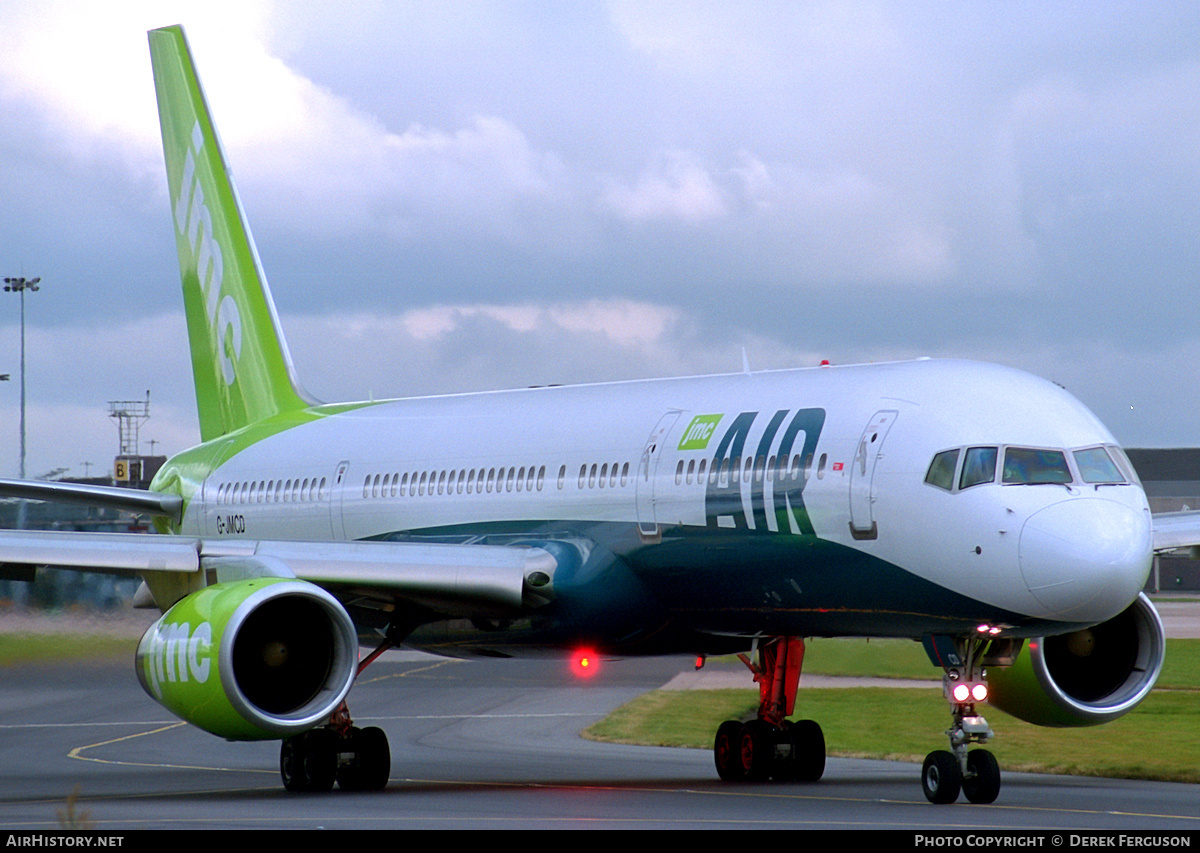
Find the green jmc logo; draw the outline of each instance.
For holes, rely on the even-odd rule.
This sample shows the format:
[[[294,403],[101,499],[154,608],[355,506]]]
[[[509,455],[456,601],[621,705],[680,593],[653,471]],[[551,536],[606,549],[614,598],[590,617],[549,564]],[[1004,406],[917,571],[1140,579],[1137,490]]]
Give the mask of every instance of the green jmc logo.
[[[706,449],[718,423],[722,418],[724,414],[707,414],[694,417],[684,432],[678,447],[680,451],[701,450]]]

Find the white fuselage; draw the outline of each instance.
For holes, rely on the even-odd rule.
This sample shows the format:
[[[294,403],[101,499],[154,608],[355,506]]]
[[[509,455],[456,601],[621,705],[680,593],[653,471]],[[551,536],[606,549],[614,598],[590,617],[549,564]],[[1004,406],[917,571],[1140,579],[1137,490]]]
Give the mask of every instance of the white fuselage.
[[[922,361],[430,397],[312,410],[296,423],[249,443],[235,435],[212,443],[220,463],[188,508],[183,530],[213,537],[307,540],[414,537],[458,541],[521,537],[573,542],[585,567],[602,551],[636,575],[647,600],[703,633],[750,635],[759,631],[913,636],[979,619],[1025,635],[1103,621],[1126,607],[1143,585],[1150,563],[1150,513],[1143,491],[1108,430],[1062,388],[1020,372],[977,362]],[[1002,461],[1007,447],[1052,451],[1067,460],[1066,482],[1007,484],[1008,467],[985,482],[965,487],[968,448],[989,449]],[[1104,447],[1121,470],[1121,482],[1094,482],[1071,452]],[[926,482],[934,455],[958,448],[963,459],[947,487]],[[737,590],[724,584],[736,572]]]

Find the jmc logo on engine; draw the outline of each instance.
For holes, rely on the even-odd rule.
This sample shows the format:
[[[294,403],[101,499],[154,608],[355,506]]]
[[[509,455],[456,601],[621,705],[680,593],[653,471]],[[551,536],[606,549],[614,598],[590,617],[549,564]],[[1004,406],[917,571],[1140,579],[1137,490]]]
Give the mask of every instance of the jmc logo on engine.
[[[160,624],[156,626],[147,646],[142,651],[146,678],[156,698],[162,699],[161,685],[165,683],[195,681],[203,684],[208,679],[211,669],[212,629],[208,621],[198,624],[193,631],[188,622]]]

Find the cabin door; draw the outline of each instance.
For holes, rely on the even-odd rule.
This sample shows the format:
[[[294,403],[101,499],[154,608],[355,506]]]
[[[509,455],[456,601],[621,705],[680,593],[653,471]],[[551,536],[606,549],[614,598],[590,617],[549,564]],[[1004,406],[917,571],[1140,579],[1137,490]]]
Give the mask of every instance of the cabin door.
[[[636,497],[639,534],[644,541],[655,541],[660,535],[654,507],[655,478],[667,434],[679,418],[681,412],[677,410],[663,414],[650,434],[640,459],[636,479]]]
[[[882,410],[875,413],[862,432],[856,450],[850,473],[850,532],[855,539],[875,539],[877,535],[877,526],[873,513],[874,491],[873,484],[877,463],[882,457],[884,441],[898,414],[897,410]]]

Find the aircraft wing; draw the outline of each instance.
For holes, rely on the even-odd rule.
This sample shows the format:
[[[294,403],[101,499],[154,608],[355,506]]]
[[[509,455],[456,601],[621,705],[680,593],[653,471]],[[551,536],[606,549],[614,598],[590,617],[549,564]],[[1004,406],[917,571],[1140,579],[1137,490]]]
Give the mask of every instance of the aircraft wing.
[[[549,552],[537,547],[475,544],[470,545],[399,542],[329,542],[210,539],[174,535],[8,530],[0,532],[0,574],[27,577],[33,568],[44,565],[96,572],[122,574],[211,572],[218,581],[258,577],[279,577],[303,579],[336,592],[340,588],[409,601],[449,614],[470,613],[482,608],[512,609],[549,600],[557,562]]]
[[[1183,511],[1155,514],[1152,519],[1153,546],[1155,553],[1189,547],[1200,547],[1200,511]]]

